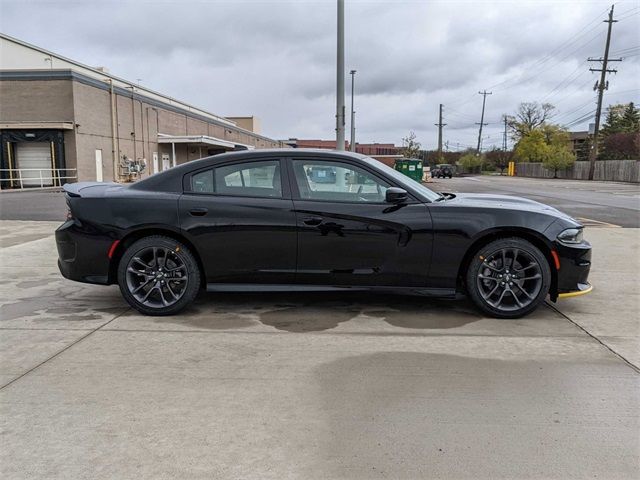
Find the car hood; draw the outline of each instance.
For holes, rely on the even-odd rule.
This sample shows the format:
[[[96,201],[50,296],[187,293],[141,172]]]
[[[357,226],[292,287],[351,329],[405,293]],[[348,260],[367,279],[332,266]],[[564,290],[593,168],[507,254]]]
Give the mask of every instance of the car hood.
[[[488,208],[516,210],[521,210],[541,213],[568,221],[580,226],[580,224],[577,220],[553,207],[536,201],[521,197],[506,195],[484,194],[460,193],[456,193],[454,198],[447,200],[447,203],[453,205]]]

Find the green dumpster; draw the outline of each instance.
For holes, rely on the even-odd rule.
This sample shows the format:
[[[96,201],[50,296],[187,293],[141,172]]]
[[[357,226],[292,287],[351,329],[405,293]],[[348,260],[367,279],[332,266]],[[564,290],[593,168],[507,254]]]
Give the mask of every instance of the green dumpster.
[[[394,168],[398,171],[417,181],[417,182],[421,182],[423,177],[423,164],[422,160],[418,159],[408,158],[403,158],[395,161]]]

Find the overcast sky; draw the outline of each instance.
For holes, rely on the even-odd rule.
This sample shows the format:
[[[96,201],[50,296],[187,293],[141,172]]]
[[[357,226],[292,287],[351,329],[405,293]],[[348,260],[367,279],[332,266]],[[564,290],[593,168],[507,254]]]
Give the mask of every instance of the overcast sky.
[[[597,78],[585,58],[603,56],[606,33],[606,17],[611,1],[453,1],[374,1],[346,0],[346,71],[356,68],[356,121],[358,142],[399,142],[412,129],[425,148],[435,147],[438,104],[444,103],[445,139],[453,149],[476,145],[482,98],[477,92],[484,89],[494,92],[487,100],[483,146],[502,145],[500,115],[513,112],[521,101],[547,101],[557,106],[556,120],[578,130],[588,128],[588,114],[595,109],[595,93],[591,90]],[[263,133],[273,138],[335,138],[335,100],[336,0],[298,1],[253,0],[147,1],[0,0],[0,31],[92,66],[105,66],[113,73],[220,115],[257,115],[262,121]],[[612,66],[619,74],[611,76],[604,104],[640,100],[640,1],[616,2],[611,54],[625,58]],[[350,85],[346,78],[348,111]]]

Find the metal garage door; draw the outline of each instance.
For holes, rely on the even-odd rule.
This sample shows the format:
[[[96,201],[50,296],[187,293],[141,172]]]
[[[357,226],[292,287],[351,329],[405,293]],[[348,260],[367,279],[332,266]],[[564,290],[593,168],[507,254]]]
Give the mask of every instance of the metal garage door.
[[[51,155],[51,147],[49,142],[20,142],[16,144],[16,168],[20,169],[20,173],[23,186],[52,186]]]

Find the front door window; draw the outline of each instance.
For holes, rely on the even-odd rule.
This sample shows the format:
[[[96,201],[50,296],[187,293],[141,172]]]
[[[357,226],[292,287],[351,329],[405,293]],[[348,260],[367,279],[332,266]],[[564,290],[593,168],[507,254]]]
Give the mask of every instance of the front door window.
[[[362,169],[347,163],[337,161],[293,160],[293,167],[300,197],[306,200],[317,200],[333,202],[381,203],[385,202],[385,194],[390,185],[385,181]]]

